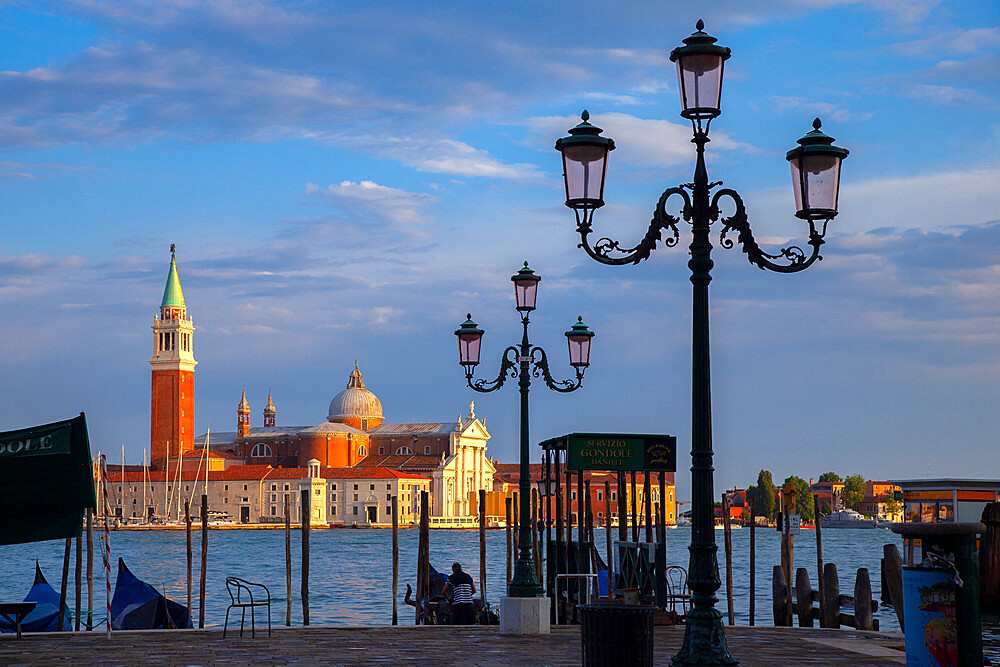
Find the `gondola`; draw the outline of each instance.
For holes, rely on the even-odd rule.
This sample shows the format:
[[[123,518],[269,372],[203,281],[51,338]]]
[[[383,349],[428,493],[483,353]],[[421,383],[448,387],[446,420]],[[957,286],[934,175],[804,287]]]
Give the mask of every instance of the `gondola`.
[[[60,630],[58,621],[59,615],[60,595],[45,579],[36,560],[36,568],[34,581],[23,602],[35,602],[36,606],[30,613],[26,615],[21,624],[21,632],[52,632]],[[16,630],[15,625],[0,617],[0,632],[13,634]],[[68,608],[63,615],[63,625],[62,630],[67,631],[71,629],[71,623]]]
[[[135,577],[126,566],[123,559],[119,558],[117,579],[111,605],[112,629],[117,630],[158,629],[188,629],[193,628],[189,609],[185,606],[167,599],[153,587]]]

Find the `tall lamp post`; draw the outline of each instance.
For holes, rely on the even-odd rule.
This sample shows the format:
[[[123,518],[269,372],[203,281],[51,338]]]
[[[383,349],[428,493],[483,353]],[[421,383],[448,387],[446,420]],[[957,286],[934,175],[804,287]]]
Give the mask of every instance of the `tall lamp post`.
[[[554,380],[550,374],[546,353],[541,347],[530,345],[528,336],[529,314],[535,307],[538,283],[542,279],[525,264],[511,279],[515,288],[516,308],[521,314],[523,333],[520,345],[507,347],[501,357],[501,369],[494,380],[474,380],[475,367],[479,364],[481,340],[484,332],[470,317],[455,332],[458,339],[460,363],[464,368],[468,386],[475,391],[485,393],[500,389],[508,377],[517,378],[520,391],[520,464],[518,488],[519,492],[519,550],[512,579],[508,589],[508,597],[527,598],[541,597],[544,591],[536,576],[533,558],[530,520],[530,487],[528,397],[532,377],[543,379],[547,387],[557,392],[568,393],[580,389],[585,370],[589,365],[591,341],[594,334],[579,318],[565,334],[568,342],[570,363],[575,369],[575,378],[571,380]]]
[[[642,241],[628,249],[606,236],[590,243],[594,212],[604,204],[604,186],[608,155],[615,147],[612,139],[601,136],[602,130],[589,123],[589,114],[584,110],[581,123],[555,144],[563,159],[567,206],[575,211],[581,247],[596,261],[611,265],[637,264],[649,256],[660,239],[669,248],[679,243],[678,224],[682,218],[692,226],[689,267],[693,286],[692,407],[692,526],[688,583],[693,595],[682,648],[673,658],[673,664],[736,664],[727,647],[721,614],[715,607],[720,582],[713,523],[713,459],[711,421],[708,288],[712,268],[710,230],[712,223],[720,222],[719,243],[726,249],[738,243],[752,265],[782,273],[794,273],[810,267],[818,258],[829,221],[837,215],[840,167],[849,151],[833,145],[833,139],[820,131],[820,119],[785,157],[790,162],[798,218],[807,223],[809,252],[794,244],[770,254],[760,248],[753,237],[743,202],[737,191],[725,187],[712,192],[722,182],[709,182],[704,156],[711,120],[719,115],[724,62],[730,57],[730,49],[716,44],[717,39],[703,31],[704,25],[699,19],[696,31],[671,52],[670,60],[676,63],[681,97],[681,116],[691,121],[697,156],[693,182],[665,189],[654,208],[653,218]],[[675,194],[684,201],[679,218],[667,213],[666,202]],[[726,196],[736,207],[731,217],[721,216],[719,202]]]

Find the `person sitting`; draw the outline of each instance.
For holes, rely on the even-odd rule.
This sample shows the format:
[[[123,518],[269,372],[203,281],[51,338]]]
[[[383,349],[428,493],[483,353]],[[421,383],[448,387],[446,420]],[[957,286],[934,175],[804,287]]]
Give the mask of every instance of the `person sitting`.
[[[452,600],[452,623],[458,625],[466,625],[475,623],[473,600],[476,590],[473,580],[470,575],[464,572],[460,564],[456,561],[452,566],[453,573],[449,576],[445,589],[446,596],[450,596]]]

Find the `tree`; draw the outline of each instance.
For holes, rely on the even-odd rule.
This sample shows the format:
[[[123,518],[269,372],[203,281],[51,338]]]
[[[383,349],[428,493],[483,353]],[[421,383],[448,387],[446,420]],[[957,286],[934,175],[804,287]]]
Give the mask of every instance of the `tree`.
[[[812,522],[815,518],[813,498],[808,482],[800,477],[792,475],[786,478],[783,484],[783,488],[786,489],[790,486],[795,490],[795,504],[794,513],[798,514],[804,522]]]
[[[857,509],[858,504],[864,499],[865,487],[866,480],[863,475],[857,473],[847,476],[844,481],[843,496],[844,505],[852,509]]]
[[[775,509],[775,491],[771,472],[762,469],[758,475],[754,496],[755,510],[756,514],[769,519],[773,517]]]
[[[821,483],[822,482],[830,481],[839,483],[843,481],[841,477],[837,473],[833,472],[825,472],[820,475],[818,479]]]
[[[902,511],[902,504],[894,498],[890,496],[886,503],[886,511],[889,516],[894,516]]]

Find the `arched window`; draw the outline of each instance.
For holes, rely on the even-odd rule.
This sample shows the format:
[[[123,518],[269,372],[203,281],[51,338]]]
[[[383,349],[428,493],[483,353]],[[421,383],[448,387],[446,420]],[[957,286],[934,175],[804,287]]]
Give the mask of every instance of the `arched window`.
[[[425,455],[430,455],[431,453],[431,446],[427,445],[426,447],[425,445],[424,451]]]
[[[270,457],[273,455],[271,449],[268,444],[263,443],[255,445],[251,452],[251,457]]]
[[[380,455],[384,455],[385,453],[385,448],[384,446],[380,446],[378,452]]]
[[[407,446],[401,446],[396,450],[395,454],[400,455],[410,455],[414,453],[411,448]]]
[[[358,450],[358,455],[362,457],[368,456],[367,455],[367,450],[366,446],[362,445],[361,445]]]

